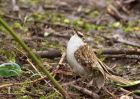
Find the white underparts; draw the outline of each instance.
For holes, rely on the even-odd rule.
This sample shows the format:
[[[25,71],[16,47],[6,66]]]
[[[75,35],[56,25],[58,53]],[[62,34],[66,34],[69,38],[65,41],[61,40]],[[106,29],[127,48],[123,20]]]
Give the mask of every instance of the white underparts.
[[[75,72],[81,75],[85,75],[86,71],[84,69],[77,61],[74,56],[75,51],[81,46],[82,46],[86,44],[82,41],[83,40],[79,38],[78,35],[75,34],[75,35],[71,37],[67,45],[67,53],[66,51],[67,55],[67,60],[71,67],[73,68],[74,72]]]

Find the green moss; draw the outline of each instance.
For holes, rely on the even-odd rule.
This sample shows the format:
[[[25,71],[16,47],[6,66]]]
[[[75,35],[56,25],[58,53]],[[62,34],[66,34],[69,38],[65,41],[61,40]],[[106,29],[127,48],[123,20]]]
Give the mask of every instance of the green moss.
[[[21,24],[22,23],[16,22],[14,22],[12,27],[15,29],[23,29],[23,28]]]
[[[121,28],[122,26],[120,22],[115,22],[111,25],[115,28]]]
[[[39,0],[28,0],[28,3],[32,5],[36,5],[41,1]]]
[[[62,99],[62,98],[58,92],[57,91],[53,91],[48,93],[47,94],[45,99]]]
[[[0,25],[0,33],[3,32],[7,33],[7,32],[4,28],[4,27]]]
[[[0,55],[5,56],[7,60],[8,63],[10,61],[15,62],[15,53],[13,51],[9,50],[2,50],[1,48],[0,53]]]
[[[48,40],[45,40],[45,42],[42,42],[42,49],[39,50],[46,50],[46,48],[56,48],[62,50],[63,50],[63,47],[59,42],[55,41],[50,42],[52,43],[48,42]]]
[[[64,23],[69,24],[70,24],[70,20],[68,19],[64,19]]]
[[[46,19],[47,18],[43,13],[37,12],[35,12],[31,14],[28,18],[29,21],[32,20],[40,21]]]
[[[89,14],[88,16],[92,18],[94,18],[100,15],[99,11],[96,10],[90,13]]]
[[[127,22],[129,23],[125,26],[123,26],[123,29],[124,33],[130,34],[131,33],[138,32],[140,30],[139,25],[139,20],[134,21],[132,22],[133,21]]]
[[[48,13],[48,17],[50,18],[50,22],[55,23],[64,23],[64,22],[65,16],[64,18],[63,14],[57,13],[53,12],[55,13],[50,13],[52,12]]]

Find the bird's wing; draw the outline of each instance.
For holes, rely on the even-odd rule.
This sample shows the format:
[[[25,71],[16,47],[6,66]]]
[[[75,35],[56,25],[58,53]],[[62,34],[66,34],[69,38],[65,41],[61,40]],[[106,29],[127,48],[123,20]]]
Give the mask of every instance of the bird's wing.
[[[79,49],[75,51],[74,55],[76,60],[79,62],[77,63],[80,63],[87,72],[88,73],[92,73],[94,80],[95,80],[98,87],[99,88],[100,88],[104,86],[105,78],[106,78],[104,69],[99,62],[98,59],[95,54],[92,48],[85,44],[84,46],[79,47]]]

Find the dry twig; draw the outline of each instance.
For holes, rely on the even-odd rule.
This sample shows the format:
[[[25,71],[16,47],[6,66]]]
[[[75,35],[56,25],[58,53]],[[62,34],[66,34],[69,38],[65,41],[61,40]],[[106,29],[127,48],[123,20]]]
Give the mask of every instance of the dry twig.
[[[91,97],[93,98],[91,99],[100,99],[99,95],[85,88],[74,85],[70,85],[75,88],[81,92],[90,96]]]
[[[140,44],[132,41],[130,41],[120,37],[115,37],[103,36],[105,39],[113,40],[113,41],[121,43],[132,46],[140,48]]]
[[[113,99],[118,99],[113,93],[109,92],[109,90],[105,87],[103,87],[103,90],[107,92],[108,94],[112,96]]]

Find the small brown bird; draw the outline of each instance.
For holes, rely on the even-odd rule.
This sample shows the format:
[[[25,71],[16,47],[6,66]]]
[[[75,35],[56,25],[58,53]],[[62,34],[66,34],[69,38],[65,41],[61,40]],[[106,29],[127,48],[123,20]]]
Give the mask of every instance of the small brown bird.
[[[105,80],[107,78],[109,78],[118,82],[120,82],[124,84],[130,83],[129,82],[129,81],[125,79],[121,78],[123,77],[116,76],[111,74],[112,72],[110,68],[99,60],[95,54],[93,50],[90,46],[83,42],[81,38],[76,34],[74,34],[70,39],[67,45],[67,53],[66,51],[67,56],[67,60],[71,67],[73,68],[74,72],[85,78],[92,78],[93,80],[93,84],[95,84],[99,89],[104,86]]]

